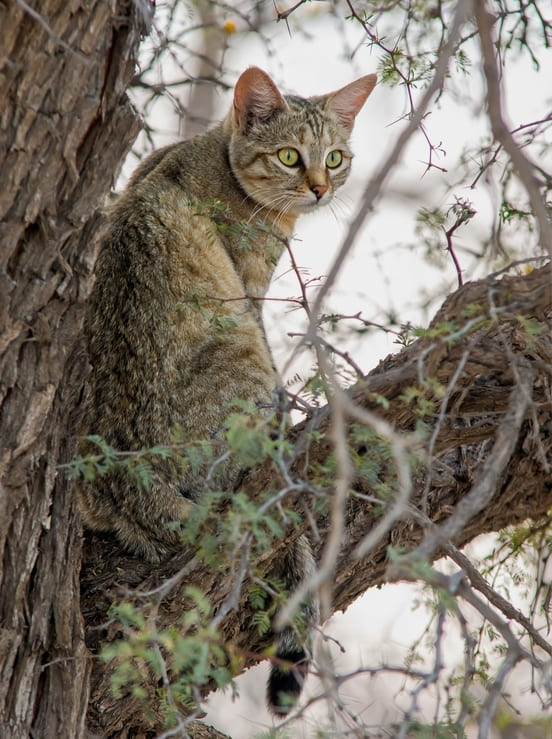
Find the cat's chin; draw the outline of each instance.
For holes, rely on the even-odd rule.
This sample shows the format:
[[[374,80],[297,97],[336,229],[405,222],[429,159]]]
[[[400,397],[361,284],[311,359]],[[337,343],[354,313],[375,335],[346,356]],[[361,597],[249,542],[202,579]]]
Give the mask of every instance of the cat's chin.
[[[291,212],[295,212],[298,216],[307,213],[313,213],[331,202],[332,197],[328,192],[319,199],[313,198],[312,199],[306,196],[297,200],[290,209]]]
[[[330,203],[332,197],[324,197],[318,200],[310,200],[298,203],[295,207],[295,211],[296,211],[298,215],[301,214],[313,213],[319,209],[324,207]]]

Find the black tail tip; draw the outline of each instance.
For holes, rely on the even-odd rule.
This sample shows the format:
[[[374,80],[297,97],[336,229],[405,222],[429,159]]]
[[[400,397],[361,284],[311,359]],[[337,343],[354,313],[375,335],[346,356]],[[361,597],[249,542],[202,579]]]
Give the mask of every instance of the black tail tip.
[[[267,701],[269,709],[277,716],[286,716],[295,706],[302,689],[308,667],[308,657],[305,651],[300,649],[284,653],[278,652],[276,656],[278,663],[272,665],[267,687]]]

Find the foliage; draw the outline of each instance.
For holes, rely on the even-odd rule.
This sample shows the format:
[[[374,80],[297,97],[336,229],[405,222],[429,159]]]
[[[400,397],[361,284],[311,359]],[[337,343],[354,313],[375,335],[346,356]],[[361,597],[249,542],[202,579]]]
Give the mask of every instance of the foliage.
[[[197,703],[198,690],[209,684],[224,689],[232,684],[232,677],[240,671],[241,661],[223,641],[217,629],[213,624],[210,605],[202,593],[190,587],[185,590],[191,604],[178,623],[169,629],[158,630],[153,617],[145,618],[145,608],[137,608],[129,602],[114,604],[109,615],[120,623],[124,631],[123,638],[108,645],[101,651],[100,658],[107,662],[114,660],[118,667],[112,672],[111,687],[116,697],[128,694],[138,698],[145,698],[147,694],[144,685],[146,675],[159,684],[159,694],[166,707],[166,721],[168,728],[175,726],[183,708],[193,711]]]

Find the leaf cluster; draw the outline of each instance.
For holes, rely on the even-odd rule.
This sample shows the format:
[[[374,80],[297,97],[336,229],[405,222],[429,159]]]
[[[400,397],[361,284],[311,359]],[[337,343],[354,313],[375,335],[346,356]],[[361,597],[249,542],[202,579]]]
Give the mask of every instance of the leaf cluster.
[[[123,637],[103,648],[99,657],[106,662],[114,661],[116,666],[112,673],[111,688],[115,696],[132,695],[139,698],[146,698],[146,676],[158,684],[159,699],[165,704],[166,722],[169,727],[174,725],[176,717],[183,711],[188,712],[196,708],[201,688],[207,685],[223,689],[232,684],[233,677],[241,669],[241,659],[230,646],[225,643],[218,629],[213,622],[211,604],[197,588],[187,587],[185,593],[189,599],[189,605],[179,621],[169,628],[158,630],[155,617],[147,618],[145,614],[151,606],[140,608],[132,603],[123,601],[112,606],[109,616],[120,623],[124,633]]]

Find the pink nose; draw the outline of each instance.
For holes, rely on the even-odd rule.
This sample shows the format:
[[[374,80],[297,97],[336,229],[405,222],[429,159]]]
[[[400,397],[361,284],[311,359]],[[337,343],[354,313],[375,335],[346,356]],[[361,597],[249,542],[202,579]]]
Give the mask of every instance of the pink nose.
[[[326,193],[328,188],[324,185],[319,184],[317,185],[313,185],[311,188],[312,192],[316,195],[317,200],[320,200],[325,193]]]

